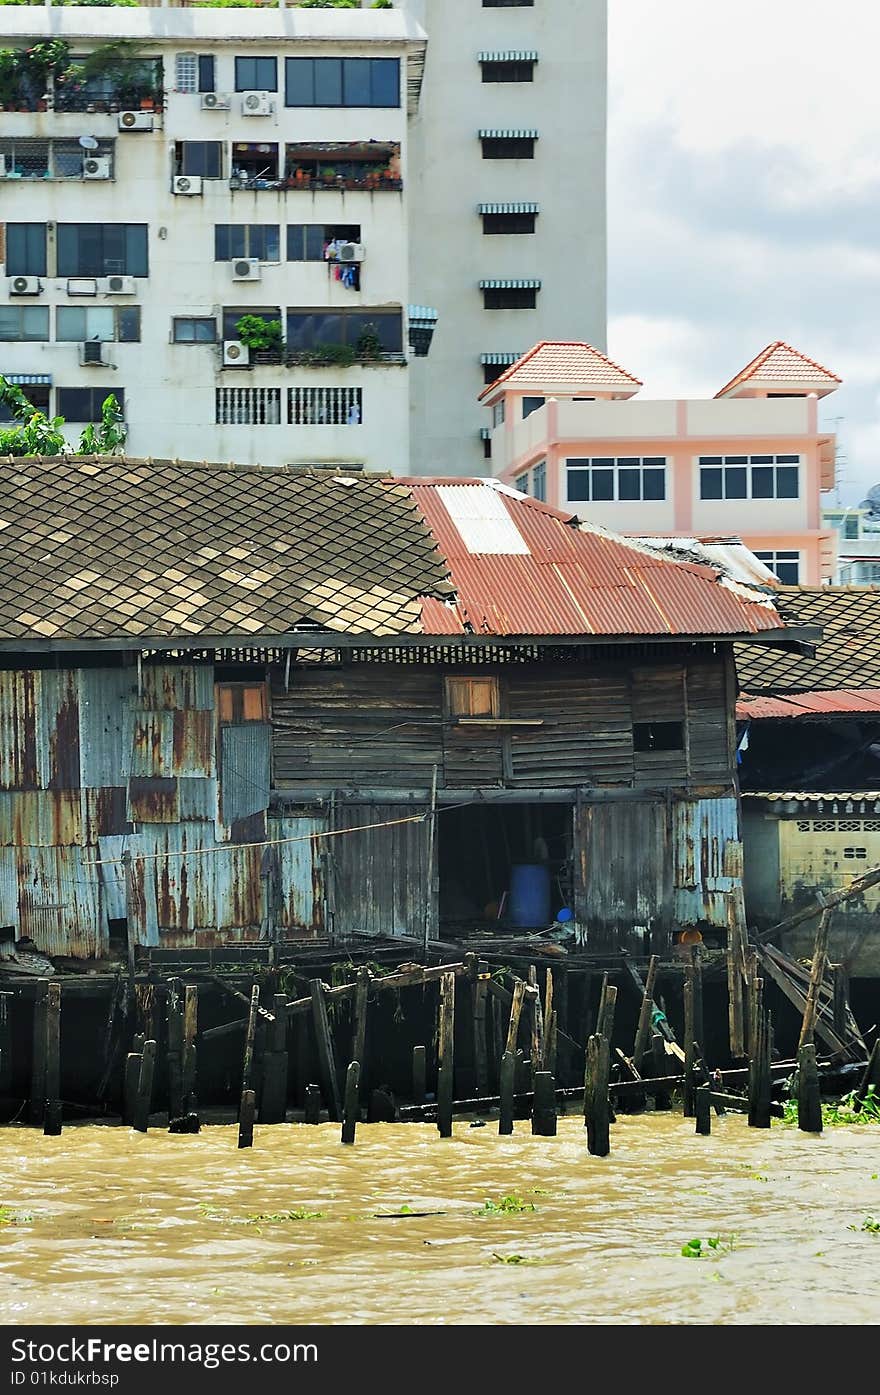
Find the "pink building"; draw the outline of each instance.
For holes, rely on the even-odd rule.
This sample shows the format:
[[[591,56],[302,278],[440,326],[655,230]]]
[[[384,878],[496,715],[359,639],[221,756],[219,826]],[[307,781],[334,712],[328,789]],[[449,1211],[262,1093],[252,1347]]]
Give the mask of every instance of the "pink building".
[[[840,378],[782,341],[769,345],[710,400],[635,400],[642,383],[585,342],[542,342],[536,345],[483,391],[480,398],[492,411],[491,441],[492,474],[528,494],[614,530],[635,536],[737,536],[786,583],[818,584],[833,576],[836,557],[836,532],[821,525],[821,494],[834,486],[835,437],[818,427],[818,399],[837,389]]]

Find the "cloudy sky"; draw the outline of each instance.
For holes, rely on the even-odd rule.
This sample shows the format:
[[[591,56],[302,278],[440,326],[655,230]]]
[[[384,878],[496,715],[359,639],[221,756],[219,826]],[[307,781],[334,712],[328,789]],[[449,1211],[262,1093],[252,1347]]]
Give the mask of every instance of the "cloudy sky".
[[[842,464],[840,501],[855,504],[880,477],[880,106],[877,71],[880,48],[880,5],[871,0],[765,0],[609,0],[609,354],[645,380],[645,396],[711,395],[771,340],[785,339],[844,378],[844,386],[820,405],[820,422],[838,433]]]

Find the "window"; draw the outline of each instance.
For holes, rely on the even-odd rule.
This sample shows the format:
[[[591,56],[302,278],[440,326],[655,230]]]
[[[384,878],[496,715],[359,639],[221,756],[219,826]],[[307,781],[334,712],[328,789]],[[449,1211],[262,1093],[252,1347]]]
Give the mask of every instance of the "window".
[[[452,718],[473,717],[493,718],[499,715],[500,705],[499,682],[497,678],[467,678],[455,677],[445,679],[447,715]]]
[[[230,425],[248,425],[281,424],[281,388],[216,388],[215,409],[215,420],[217,424]]]
[[[277,91],[277,62],[275,57],[235,57],[235,92],[254,91]]]
[[[545,404],[545,398],[542,396],[524,396],[521,403],[522,418],[525,419]]]
[[[755,556],[771,570],[782,584],[789,585],[798,585],[800,580],[800,554],[797,550],[783,551],[756,551]]]
[[[18,383],[32,408],[48,416],[50,408],[49,398],[50,390],[49,385]],[[15,420],[11,411],[5,404],[0,403],[0,424],[4,425]],[[0,332],[0,338],[4,337]]]
[[[175,317],[172,321],[172,339],[173,343],[191,344],[212,343],[216,342],[216,321],[211,317]]]
[[[480,59],[481,71],[481,78],[483,83],[503,83],[532,82],[534,78],[534,68],[536,60],[529,58],[511,58],[507,59]]]
[[[492,456],[491,436],[487,434],[482,437],[483,458],[486,460],[491,460]]]
[[[279,225],[253,224],[255,225],[215,225],[215,261],[227,261],[239,258],[255,258],[265,262],[280,262],[280,246]]]
[[[139,342],[141,337],[141,307],[131,305],[108,306],[58,306],[56,313],[56,339],[60,342],[82,342],[87,340],[98,341]]]
[[[25,138],[0,140],[0,156],[5,166],[7,175],[26,180],[41,180],[82,179],[92,167],[87,161],[110,159],[110,170],[112,175],[114,146],[113,140],[100,140],[94,150],[84,151],[76,139],[45,140]]]
[[[703,456],[699,457],[700,473],[700,500],[799,498],[799,477],[800,457],[796,455],[744,455],[740,456]]]
[[[288,107],[322,106],[329,107],[400,107],[400,81],[399,60],[382,58],[287,58],[285,62],[286,103]]]
[[[517,212],[491,213],[484,212],[482,215],[483,235],[512,234],[529,234],[535,232],[536,213],[519,211]]]
[[[268,692],[265,684],[221,683],[216,685],[216,701],[218,720],[221,725],[268,721]]]
[[[542,502],[546,502],[546,461],[540,461],[534,467],[532,473],[532,493],[534,498]]]
[[[514,488],[524,494],[528,494],[529,490],[529,478],[528,473],[525,473],[515,478],[514,483]]]
[[[361,423],[363,406],[361,388],[329,387],[305,388],[288,388],[288,422],[292,425],[356,425]]]
[[[535,308],[537,301],[537,287],[483,287],[484,309],[512,309]]]
[[[320,261],[324,259],[325,248],[331,241],[341,241],[357,243],[361,242],[361,225],[352,225],[299,224],[287,226],[287,259],[294,261]]]
[[[287,312],[287,347],[293,352],[312,350],[321,344],[345,345],[362,357],[374,356],[362,347],[369,340],[372,344],[374,335],[378,338],[379,352],[383,354],[402,354],[402,312],[400,308],[392,309],[379,308],[355,309],[322,307],[313,309],[292,309]]]
[[[198,56],[194,53],[185,52],[175,55],[175,90],[180,93],[194,93],[198,90],[199,62]]]
[[[253,316],[258,317],[265,321],[281,321],[281,307],[249,306],[223,307],[222,318],[222,336],[224,340],[234,340],[238,338],[236,327],[239,320],[245,316]]]
[[[492,408],[492,419],[493,427],[497,427],[503,424],[505,419],[505,402],[503,398],[495,403]]]
[[[49,340],[49,311],[47,306],[35,306],[16,304],[0,305],[0,341],[45,342]]]
[[[98,224],[57,224],[57,274],[62,277],[101,276],[120,273],[140,277],[148,276],[147,224]]]
[[[566,461],[567,473],[567,502],[653,501],[664,500],[666,496],[666,457],[629,458],[594,457],[590,458],[570,458]]]
[[[535,159],[535,143],[536,137],[531,135],[519,135],[513,133],[503,136],[481,135],[482,159]]]
[[[843,537],[847,540],[857,540],[859,537],[859,519],[857,515],[854,515],[846,517],[843,521]]]
[[[210,179],[218,179],[223,177],[223,141],[190,141],[175,141],[174,173],[178,175],[190,175]]]
[[[100,420],[102,404],[109,395],[114,395],[120,407],[124,409],[125,393],[124,388],[105,386],[101,387],[58,387],[56,395],[56,411],[69,422],[76,423],[96,422]]]
[[[534,0],[482,0],[482,4],[484,8],[519,7],[532,7],[534,4]]]
[[[684,727],[682,722],[654,722],[650,723],[633,723],[633,741],[634,751],[639,753],[680,750],[684,750]]]
[[[47,272],[47,232],[45,223],[6,223],[6,274],[11,275],[30,275],[45,276]]]
[[[199,55],[198,60],[198,92],[215,92],[215,55]]]

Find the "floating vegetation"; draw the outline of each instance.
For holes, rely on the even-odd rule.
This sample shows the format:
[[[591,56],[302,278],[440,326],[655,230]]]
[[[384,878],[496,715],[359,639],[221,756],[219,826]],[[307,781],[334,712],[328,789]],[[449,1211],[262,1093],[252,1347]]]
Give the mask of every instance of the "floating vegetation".
[[[852,1231],[864,1232],[874,1234],[880,1234],[880,1220],[868,1215],[862,1222],[860,1226],[851,1225],[847,1228]]]
[[[515,1214],[523,1212],[533,1212],[537,1209],[534,1203],[528,1202],[515,1195],[507,1195],[496,1201],[487,1198],[483,1206],[475,1214],[481,1216],[485,1216],[501,1214]]]
[[[880,1100],[876,1088],[872,1083],[868,1088],[860,1108],[856,1109],[857,1099],[855,1089],[842,1097],[839,1101],[822,1104],[822,1117],[823,1127],[880,1124]],[[797,1124],[798,1112],[796,1098],[784,1101],[784,1121],[789,1124]]]
[[[272,1213],[252,1213],[242,1217],[235,1217],[213,1204],[200,1202],[199,1208],[204,1219],[234,1225],[254,1225],[278,1223],[323,1218],[325,1214],[323,1211],[314,1211],[307,1208],[295,1208]]]
[[[736,1236],[732,1234],[725,1237],[719,1236],[709,1237],[705,1240],[698,1238],[691,1239],[683,1245],[680,1252],[683,1257],[698,1259],[718,1258],[729,1253],[735,1248]]]
[[[529,1257],[517,1253],[509,1254],[501,1254],[493,1251],[491,1257],[491,1262],[509,1265],[536,1264],[543,1262],[542,1260],[536,1257]]]
[[[0,1206],[0,1226],[5,1226],[28,1225],[33,1223],[33,1215],[26,1214],[5,1206]]]

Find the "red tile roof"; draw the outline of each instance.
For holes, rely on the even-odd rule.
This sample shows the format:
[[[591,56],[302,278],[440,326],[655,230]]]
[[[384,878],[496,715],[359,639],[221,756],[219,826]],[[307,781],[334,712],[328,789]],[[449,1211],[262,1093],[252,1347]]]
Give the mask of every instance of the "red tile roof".
[[[500,386],[529,388],[545,387],[549,390],[552,386],[593,387],[608,391],[625,391],[632,394],[642,386],[641,381],[584,341],[541,341],[508,368],[480,394],[480,401]]]
[[[770,597],[723,579],[712,567],[668,559],[604,529],[585,529],[576,518],[490,480],[411,478],[405,481],[449,565],[457,599],[450,604],[426,598],[421,615],[427,635],[564,636],[637,636],[642,637],[747,635],[784,628]]]
[[[730,394],[733,389],[749,382],[772,383],[808,383],[817,387],[823,394],[834,390],[843,381],[829,370],[783,341],[775,341],[764,349],[716,394],[716,399]]]

